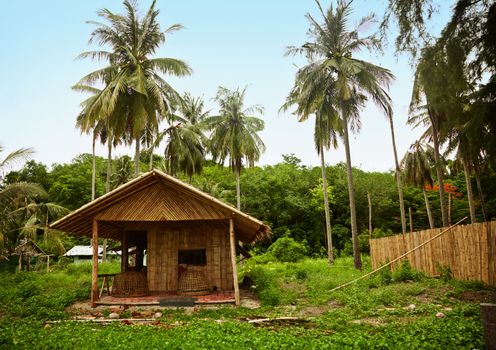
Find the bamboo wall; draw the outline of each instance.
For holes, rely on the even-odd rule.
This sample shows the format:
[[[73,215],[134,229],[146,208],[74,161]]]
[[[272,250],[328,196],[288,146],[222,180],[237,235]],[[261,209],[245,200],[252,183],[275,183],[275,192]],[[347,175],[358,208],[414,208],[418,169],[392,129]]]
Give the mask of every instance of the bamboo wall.
[[[436,276],[440,274],[437,264],[444,266],[449,266],[455,279],[481,281],[489,285],[496,286],[496,221],[479,223],[455,227],[431,242],[411,253],[407,257],[412,267],[431,276]],[[373,270],[377,268],[387,261],[391,261],[440,233],[443,229],[431,229],[408,234],[374,239],[370,240],[370,251]],[[393,269],[402,263],[397,262],[393,264]]]
[[[233,290],[233,279],[231,262],[228,230],[224,227],[206,224],[192,223],[181,228],[156,228],[148,231],[147,264],[148,285],[150,291],[176,291],[178,279],[178,249],[206,249],[207,266],[196,266],[193,268],[203,272],[207,278],[211,288],[216,286],[218,290]]]

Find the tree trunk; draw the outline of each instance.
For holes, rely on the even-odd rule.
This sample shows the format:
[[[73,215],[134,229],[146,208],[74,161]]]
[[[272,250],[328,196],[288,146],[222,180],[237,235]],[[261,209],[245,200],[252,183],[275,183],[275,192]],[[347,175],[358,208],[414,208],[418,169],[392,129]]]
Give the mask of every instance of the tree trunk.
[[[135,177],[138,177],[140,172],[140,137],[137,137],[135,140],[135,150],[134,163]]]
[[[107,166],[106,186],[105,188],[106,192],[106,193],[110,192],[110,188],[112,171],[112,144],[109,139],[108,141],[108,147]]]
[[[476,181],[479,197],[481,205],[482,212],[483,214],[483,219],[485,223],[487,220],[487,213],[485,207],[484,195],[482,191],[481,183],[480,180],[479,171],[476,167],[476,174],[475,172],[476,177]]]
[[[435,164],[437,175],[437,179],[439,187],[440,204],[441,208],[442,220],[443,227],[447,227],[448,223],[447,207],[445,195],[444,182],[444,175],[443,168],[440,157],[439,145],[438,132],[434,119],[432,115],[432,112],[429,108],[429,117],[431,122],[432,130],[432,136],[434,147],[434,152]]]
[[[95,198],[96,194],[96,159],[95,150],[96,136],[94,131],[93,135],[92,148],[92,170],[91,189],[91,198],[92,202]]]
[[[368,209],[369,217],[369,238],[371,238],[372,232],[372,207],[370,194],[367,190]]]
[[[343,130],[343,134],[345,149],[347,169],[347,174],[348,184],[350,212],[351,219],[352,241],[353,248],[354,266],[357,269],[362,270],[362,265],[361,258],[359,250],[358,240],[357,223],[356,214],[355,195],[354,191],[352,170],[350,150],[348,129],[347,116],[343,115],[344,126]]]
[[[394,129],[393,120],[392,116],[388,117],[390,125],[392,139],[392,143],[395,163],[395,174],[398,192],[399,198],[400,209],[402,228],[402,233],[405,234],[406,232],[406,216],[405,211],[403,194],[401,178],[401,171],[398,159],[397,151],[396,147]]]
[[[410,233],[413,233],[413,224],[412,209],[413,208],[409,207],[409,221],[410,229]]]
[[[451,226],[451,221],[452,205],[452,194],[450,193],[448,193],[448,226]]]
[[[463,158],[462,157],[463,168],[465,176],[467,191],[467,196],[469,205],[469,209],[471,221],[471,223],[476,223],[475,207],[473,195],[473,191],[469,173],[467,161]]]
[[[236,191],[237,209],[240,210],[241,210],[240,193],[240,169],[237,165],[235,168],[236,182]]]
[[[108,146],[107,167],[106,188],[105,186],[106,193],[110,192],[110,186],[112,171],[112,144],[110,136],[107,141],[108,142],[107,146]],[[107,260],[107,239],[103,239],[102,244],[102,262],[108,261]]]
[[[153,168],[153,146],[154,145],[150,146],[150,151],[149,166],[149,170],[152,170]]]
[[[432,229],[436,226],[434,226],[434,221],[433,216],[431,211],[428,197],[427,192],[425,189],[426,188],[423,188],[424,202],[425,200],[426,209],[429,221],[430,228]]]
[[[332,240],[331,221],[330,214],[328,193],[327,180],[327,174],[324,156],[324,149],[322,144],[320,149],[321,161],[321,165],[323,185],[324,206],[325,214],[325,222],[326,230],[327,244],[328,264],[331,265],[334,263],[333,250]]]

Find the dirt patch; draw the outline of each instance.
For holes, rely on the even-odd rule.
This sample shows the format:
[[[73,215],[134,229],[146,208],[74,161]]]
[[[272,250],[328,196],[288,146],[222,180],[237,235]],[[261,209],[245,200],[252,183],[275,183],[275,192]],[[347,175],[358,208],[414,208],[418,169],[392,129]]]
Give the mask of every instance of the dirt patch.
[[[379,319],[373,318],[365,318],[361,319],[355,320],[350,321],[350,323],[357,324],[365,324],[373,326],[380,326],[384,325],[384,322]]]
[[[324,307],[312,306],[306,306],[308,307],[303,307],[300,311],[300,315],[305,316],[310,316],[312,317],[319,316],[326,312],[328,310]]]
[[[477,291],[466,291],[462,292],[459,298],[460,300],[471,303],[496,303],[496,290],[481,290]]]

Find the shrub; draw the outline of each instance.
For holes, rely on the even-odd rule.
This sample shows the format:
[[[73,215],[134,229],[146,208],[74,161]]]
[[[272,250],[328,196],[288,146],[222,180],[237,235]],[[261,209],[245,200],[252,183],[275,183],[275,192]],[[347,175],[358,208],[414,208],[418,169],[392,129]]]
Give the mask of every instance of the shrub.
[[[268,249],[268,253],[272,255],[275,259],[281,262],[295,262],[300,260],[306,257],[308,250],[306,243],[300,243],[291,238],[286,236],[287,237],[282,237],[275,241]]]
[[[396,281],[417,281],[421,279],[422,275],[421,273],[413,269],[410,264],[408,260],[403,260],[399,268],[394,271],[393,274],[393,279]]]

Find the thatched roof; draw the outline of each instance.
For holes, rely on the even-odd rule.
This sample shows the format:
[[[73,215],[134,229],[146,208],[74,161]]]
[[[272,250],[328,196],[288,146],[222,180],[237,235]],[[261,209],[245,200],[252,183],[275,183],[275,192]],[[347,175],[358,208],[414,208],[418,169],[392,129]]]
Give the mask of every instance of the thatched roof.
[[[186,225],[191,225],[195,222],[223,224],[227,227],[229,218],[233,217],[236,234],[239,240],[248,243],[270,235],[270,228],[260,221],[209,195],[175,178],[157,170],[153,170],[138,177],[74,211],[52,224],[51,228],[77,235],[92,236],[92,222],[95,217],[99,223],[99,237],[120,240],[122,229],[145,230],[155,225],[178,227]]]

